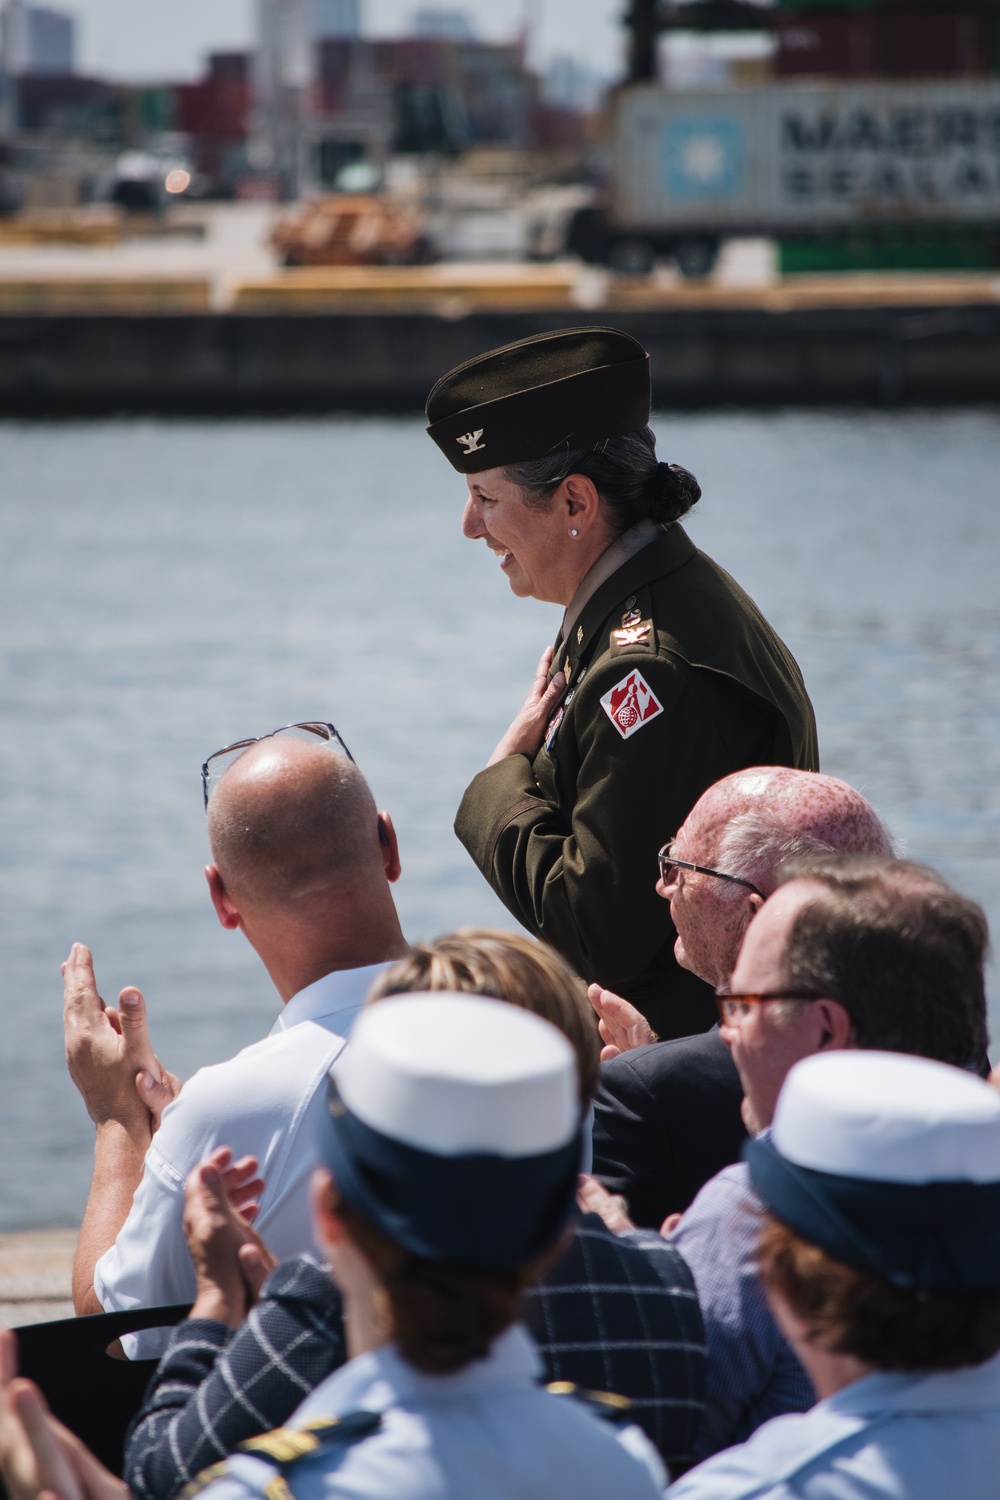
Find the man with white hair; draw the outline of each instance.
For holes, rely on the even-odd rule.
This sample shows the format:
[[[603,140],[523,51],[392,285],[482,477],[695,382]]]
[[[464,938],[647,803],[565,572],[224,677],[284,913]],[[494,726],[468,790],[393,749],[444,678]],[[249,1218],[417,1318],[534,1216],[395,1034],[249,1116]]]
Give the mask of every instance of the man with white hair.
[[[834,777],[782,767],[759,767],[731,774],[706,790],[675,837],[661,850],[659,894],[667,900],[677,932],[675,954],[679,962],[717,988],[728,981],[748,926],[776,886],[779,868],[789,859],[831,852],[891,854],[891,841],[873,808],[858,791]],[[643,1016],[623,1000],[593,985],[590,991],[606,1045],[595,1106],[594,1173],[604,1185],[627,1200],[633,1223],[657,1229],[668,1214],[685,1210],[706,1180],[737,1159],[745,1135],[740,1115],[743,1087],[718,1027],[700,1035],[657,1043]]]

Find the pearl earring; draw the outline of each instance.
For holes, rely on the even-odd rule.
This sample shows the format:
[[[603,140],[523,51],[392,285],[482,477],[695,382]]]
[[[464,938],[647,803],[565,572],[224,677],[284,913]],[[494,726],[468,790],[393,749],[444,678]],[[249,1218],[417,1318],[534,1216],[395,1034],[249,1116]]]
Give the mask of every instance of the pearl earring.
[[[580,534],[576,528],[572,528],[569,533],[571,537],[575,538]]]

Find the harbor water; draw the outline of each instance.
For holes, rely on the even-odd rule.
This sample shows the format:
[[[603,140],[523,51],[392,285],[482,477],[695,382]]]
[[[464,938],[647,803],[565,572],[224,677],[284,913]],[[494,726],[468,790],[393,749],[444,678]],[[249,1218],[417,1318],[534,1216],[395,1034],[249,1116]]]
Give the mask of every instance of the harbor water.
[[[0,701],[0,979],[4,1043],[0,1057],[0,1231],[80,1222],[94,1136],[62,1060],[60,962],[75,938],[92,945],[103,996],[111,1003],[126,982],[144,989],[160,1057],[182,1076],[264,1034],[278,1009],[269,981],[242,938],[217,925],[201,873],[207,856],[199,768],[206,754],[230,741],[306,717],[336,723],[399,831],[404,873],[396,892],[407,934],[426,937],[468,922],[513,925],[454,838],[451,822],[466,781],[481,767],[527,690],[538,655],[558,627],[559,609],[513,598],[492,554],[460,537],[463,487],[412,417],[212,422],[131,421],[0,425]],[[798,657],[816,706],[824,768],[855,783],[875,802],[907,855],[935,864],[1000,924],[1000,412],[968,411],[659,415],[660,452],[697,473],[706,496],[689,522],[693,538],[746,586]],[[1000,1044],[1000,991],[994,979],[993,1027]]]

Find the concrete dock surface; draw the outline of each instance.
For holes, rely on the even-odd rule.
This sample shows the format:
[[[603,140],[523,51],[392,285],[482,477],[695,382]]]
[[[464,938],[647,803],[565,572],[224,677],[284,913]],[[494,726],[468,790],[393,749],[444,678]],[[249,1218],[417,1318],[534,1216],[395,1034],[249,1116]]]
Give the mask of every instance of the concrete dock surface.
[[[58,1229],[0,1234],[0,1326],[9,1327],[70,1317],[74,1314],[71,1298],[71,1267],[78,1234],[76,1230]]]

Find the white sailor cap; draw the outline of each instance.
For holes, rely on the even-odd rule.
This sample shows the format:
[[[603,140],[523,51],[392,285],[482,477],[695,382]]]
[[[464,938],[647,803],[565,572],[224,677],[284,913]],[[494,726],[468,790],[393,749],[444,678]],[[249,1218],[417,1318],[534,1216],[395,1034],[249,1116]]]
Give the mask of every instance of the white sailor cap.
[[[428,1258],[481,1267],[511,1266],[537,1255],[554,1243],[574,1208],[581,1125],[575,1055],[564,1035],[548,1022],[504,1001],[466,994],[425,992],[383,999],[365,1009],[354,1026],[350,1043],[332,1069],[327,1159],[346,1202],[398,1243]]]
[[[850,1049],[811,1056],[792,1068],[779,1097],[772,1132],[744,1147],[755,1191],[775,1217],[837,1258],[900,1286],[952,1292],[1000,1286],[1000,1094],[974,1075],[944,1064],[907,1055]]]

